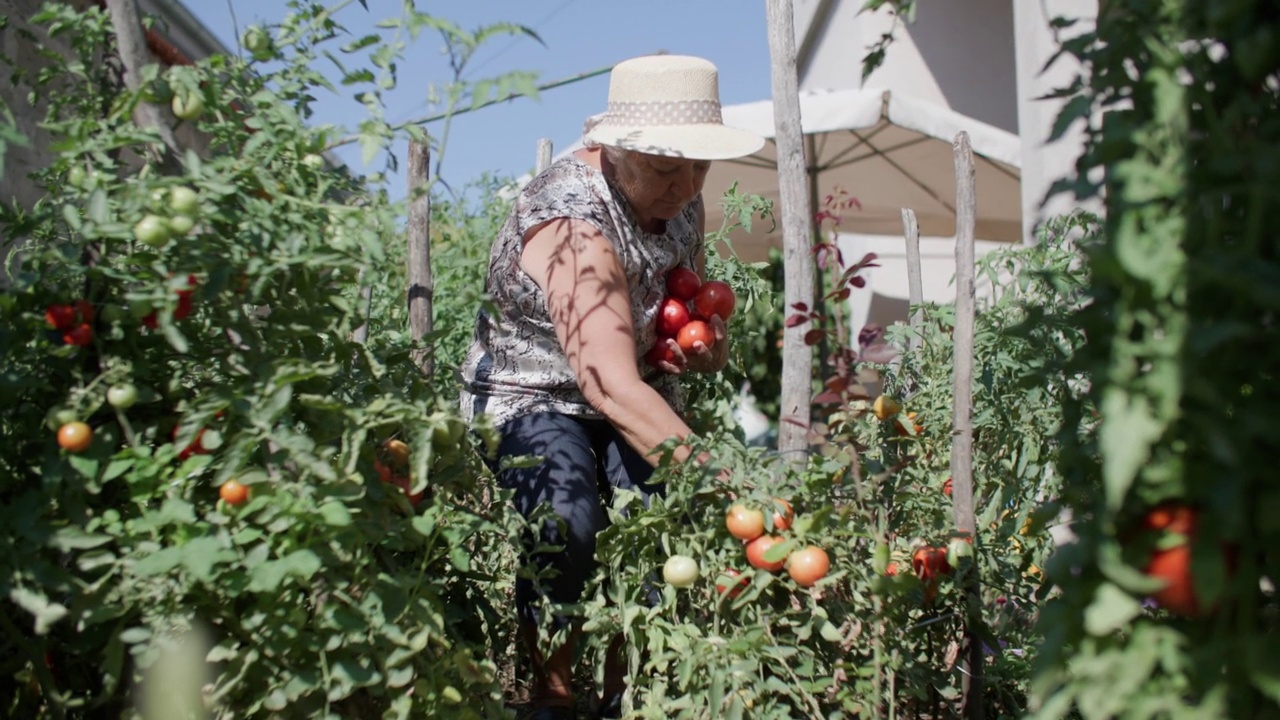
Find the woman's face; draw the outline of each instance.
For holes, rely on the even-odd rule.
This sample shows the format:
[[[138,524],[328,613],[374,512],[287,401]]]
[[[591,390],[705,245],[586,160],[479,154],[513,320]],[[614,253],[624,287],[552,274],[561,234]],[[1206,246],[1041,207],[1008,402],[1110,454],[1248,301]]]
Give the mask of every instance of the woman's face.
[[[711,161],[667,157],[628,151],[625,161],[615,166],[615,178],[635,210],[642,220],[669,220],[675,217],[701,193]]]

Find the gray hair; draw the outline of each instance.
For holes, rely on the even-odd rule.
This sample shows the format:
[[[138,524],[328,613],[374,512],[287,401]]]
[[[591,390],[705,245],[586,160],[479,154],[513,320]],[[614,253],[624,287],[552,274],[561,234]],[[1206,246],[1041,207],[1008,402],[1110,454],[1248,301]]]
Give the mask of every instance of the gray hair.
[[[633,161],[632,155],[638,153],[629,149],[615,146],[605,145],[591,141],[587,137],[591,130],[604,119],[605,113],[589,116],[584,123],[583,132],[583,146],[590,149],[600,148],[610,163],[616,166],[631,165]]]

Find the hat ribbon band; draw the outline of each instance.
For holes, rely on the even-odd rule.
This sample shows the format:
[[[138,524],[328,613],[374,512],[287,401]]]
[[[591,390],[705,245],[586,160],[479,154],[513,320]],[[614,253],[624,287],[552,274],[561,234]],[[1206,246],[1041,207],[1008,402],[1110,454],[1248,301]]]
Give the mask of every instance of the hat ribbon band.
[[[613,101],[608,103],[606,112],[601,124],[630,127],[651,126],[673,126],[695,124],[722,124],[721,105],[717,100],[673,100],[671,101]]]

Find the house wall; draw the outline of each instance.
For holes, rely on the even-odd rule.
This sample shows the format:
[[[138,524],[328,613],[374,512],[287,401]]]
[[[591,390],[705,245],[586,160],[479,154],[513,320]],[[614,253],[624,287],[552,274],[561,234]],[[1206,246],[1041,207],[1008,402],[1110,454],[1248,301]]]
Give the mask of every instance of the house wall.
[[[0,99],[13,116],[17,129],[30,141],[26,147],[7,147],[0,184],[0,202],[20,208],[31,208],[44,194],[44,190],[30,180],[30,174],[49,165],[55,159],[52,136],[38,125],[45,116],[47,105],[43,102],[31,103],[30,83],[25,81],[11,82],[12,72],[30,79],[47,66],[48,61],[41,52],[41,48],[70,56],[71,48],[65,38],[49,38],[42,27],[29,21],[39,10],[44,0],[0,0],[0,15],[7,17],[9,22],[0,32],[0,56],[13,63],[5,82],[0,82]],[[226,48],[200,24],[178,0],[139,0],[139,11],[160,20],[156,29],[165,41],[188,59],[201,59],[215,53],[226,53]],[[177,140],[185,147],[200,149],[207,147],[207,140],[195,132],[190,124],[182,123],[176,129]],[[98,4],[97,0],[70,0],[69,5],[84,11]],[[0,258],[6,258],[11,247],[0,238]],[[0,288],[8,285],[8,276],[0,262]],[[56,86],[42,90],[46,94],[56,91]]]

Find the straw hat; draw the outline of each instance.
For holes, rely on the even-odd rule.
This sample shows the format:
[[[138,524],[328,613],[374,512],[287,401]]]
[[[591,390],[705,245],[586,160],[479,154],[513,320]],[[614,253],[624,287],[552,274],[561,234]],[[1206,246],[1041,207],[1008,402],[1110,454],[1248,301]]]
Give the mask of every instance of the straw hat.
[[[588,121],[585,139],[590,144],[614,146],[650,154],[704,160],[730,159],[752,154],[764,146],[764,139],[750,132],[723,125],[719,96],[717,68],[712,63],[702,58],[673,55],[654,55],[630,59],[616,65],[611,72],[607,111]]]

